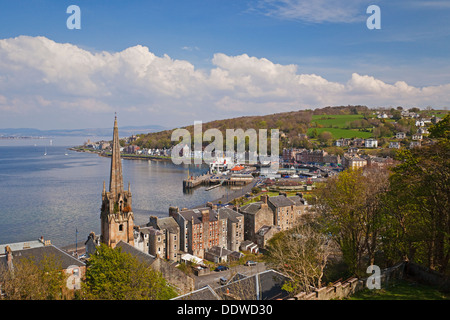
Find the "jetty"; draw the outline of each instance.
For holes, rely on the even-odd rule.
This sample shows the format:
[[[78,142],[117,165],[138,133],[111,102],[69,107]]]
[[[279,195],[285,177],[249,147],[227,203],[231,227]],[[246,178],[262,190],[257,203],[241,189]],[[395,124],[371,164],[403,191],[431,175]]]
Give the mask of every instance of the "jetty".
[[[222,185],[245,185],[253,181],[254,177],[250,174],[236,174],[218,175],[208,173],[195,177],[191,176],[183,181],[183,189],[191,189],[200,186],[211,186],[207,190],[213,189]]]

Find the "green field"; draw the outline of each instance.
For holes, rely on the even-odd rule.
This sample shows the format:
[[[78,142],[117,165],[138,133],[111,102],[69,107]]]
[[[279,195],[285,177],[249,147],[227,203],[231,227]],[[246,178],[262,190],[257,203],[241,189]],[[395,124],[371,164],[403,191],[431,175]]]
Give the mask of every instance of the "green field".
[[[316,122],[324,127],[334,127],[343,128],[347,127],[350,123],[351,122],[355,120],[363,119],[365,117],[361,114],[352,114],[350,115],[313,115],[311,121],[312,123]]]
[[[322,132],[327,131],[333,135],[334,139],[345,138],[362,138],[366,139],[372,136],[371,132],[360,131],[357,129],[348,129],[349,124],[353,121],[362,119],[365,117],[361,114],[351,114],[349,115],[313,115],[312,118],[311,123],[313,127],[308,129],[307,134],[310,135],[316,128],[318,135]],[[315,128],[315,122],[319,127]]]
[[[356,129],[351,129],[331,128],[309,128],[307,132],[309,136],[313,130],[316,129],[318,134],[319,134],[324,131],[327,131],[331,133],[335,139],[346,138],[365,138],[363,139],[369,138],[372,136],[372,132],[367,132],[359,131]]]

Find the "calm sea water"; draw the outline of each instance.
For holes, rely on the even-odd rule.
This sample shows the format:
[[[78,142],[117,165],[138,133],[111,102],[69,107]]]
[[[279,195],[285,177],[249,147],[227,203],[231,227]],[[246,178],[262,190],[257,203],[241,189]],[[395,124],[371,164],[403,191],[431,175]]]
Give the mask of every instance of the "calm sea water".
[[[75,243],[76,235],[79,242],[85,240],[90,232],[100,233],[100,212],[103,181],[109,186],[110,159],[93,154],[70,151],[68,147],[82,144],[87,139],[80,137],[45,139],[9,140],[0,140],[0,244],[34,240],[42,236],[58,246],[63,246]],[[204,187],[196,189],[190,194],[183,193],[182,180],[187,177],[188,167],[175,165],[171,162],[140,160],[122,160],[125,189],[131,183],[135,224],[145,224],[151,215],[166,217],[170,206],[191,208],[221,197],[228,191],[223,187],[206,191]],[[190,166],[189,172],[198,174],[205,172],[206,168]],[[90,138],[94,141],[103,138]]]

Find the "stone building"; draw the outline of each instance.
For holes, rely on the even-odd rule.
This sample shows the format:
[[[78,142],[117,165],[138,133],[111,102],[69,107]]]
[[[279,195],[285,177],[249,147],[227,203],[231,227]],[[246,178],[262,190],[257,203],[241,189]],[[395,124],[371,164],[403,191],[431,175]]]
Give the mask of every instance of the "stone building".
[[[243,214],[244,218],[244,240],[248,240],[256,242],[256,234],[261,227],[274,225],[274,216],[272,211],[269,207],[267,202],[268,196],[261,196],[261,201],[248,204],[239,208],[239,212]]]
[[[255,240],[258,247],[264,249],[267,243],[267,241],[271,239],[274,235],[280,231],[281,231],[281,228],[277,226],[264,226],[260,228],[256,234]]]
[[[307,214],[307,208],[309,207],[300,193],[295,196],[286,197],[288,196],[284,193],[271,198],[266,195],[261,195],[261,201],[242,206],[239,210],[244,216],[244,239],[256,243],[265,244],[276,232],[290,229],[296,225],[301,217]]]
[[[122,167],[120,153],[119,135],[118,132],[117,117],[115,117],[113,135],[111,163],[109,191],[107,193],[104,181],[103,185],[101,213],[100,217],[101,223],[101,242],[110,247],[114,248],[117,243],[121,240],[134,246],[134,216],[132,210],[132,197],[129,183],[128,190],[124,190],[123,184]]]
[[[360,157],[356,155],[346,154],[345,153],[342,163],[344,168],[350,168],[354,169],[361,168],[367,166],[367,160]]]
[[[218,217],[221,222],[222,227],[221,234],[221,242],[219,243],[220,247],[233,251],[239,251],[240,244],[244,239],[244,218],[243,214],[231,209],[227,208],[219,208],[218,211]]]
[[[324,163],[324,156],[328,155],[327,151],[321,150],[310,150],[304,149],[303,151],[296,153],[295,160],[300,163]]]
[[[304,201],[300,196],[288,197],[284,194],[280,194],[279,196],[269,197],[268,200],[268,204],[269,208],[273,211],[274,217],[274,221],[273,225],[280,227],[282,231],[290,229],[298,222],[301,215],[303,213],[302,206],[304,206]]]
[[[204,259],[204,254],[207,249],[220,245],[221,235],[221,231],[224,227],[223,226],[226,222],[226,220],[219,220],[217,211],[210,207],[204,207],[204,208],[180,210],[174,206],[169,209],[169,215],[174,218],[180,227],[180,247],[183,251]]]
[[[150,238],[151,248],[149,248],[149,253],[155,255],[162,257],[168,260],[177,261],[178,253],[180,249],[180,228],[176,221],[171,217],[160,218],[153,216],[151,216],[147,227],[151,227],[156,230],[150,230],[151,236]],[[163,249],[161,250],[161,245]]]

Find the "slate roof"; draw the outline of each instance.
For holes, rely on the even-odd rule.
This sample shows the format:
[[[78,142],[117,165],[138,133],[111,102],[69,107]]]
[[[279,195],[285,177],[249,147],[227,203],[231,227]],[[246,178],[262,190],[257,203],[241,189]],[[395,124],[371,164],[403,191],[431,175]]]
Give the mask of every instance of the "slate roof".
[[[269,197],[268,202],[269,202],[275,207],[284,207],[294,205],[295,203],[294,201],[290,199],[283,195],[281,195],[277,196]]]
[[[304,205],[304,199],[301,197],[297,195],[295,196],[291,196],[287,198],[292,201],[293,201],[295,205]]]
[[[227,208],[221,208],[218,210],[219,218],[220,219],[227,219],[231,221],[232,222],[238,222],[238,221],[237,217],[242,216],[242,214],[234,210]]]
[[[80,267],[85,266],[85,263],[77,259],[66,252],[58,248],[53,245],[46,245],[48,246],[36,247],[27,249],[12,251],[13,259],[13,264],[17,261],[23,258],[29,259],[33,260],[38,265],[45,257],[51,258],[55,258],[56,262],[61,264],[62,269],[67,269],[71,266],[78,266]],[[6,264],[6,254],[0,254],[0,264]]]
[[[150,266],[156,259],[156,257],[142,251],[127,243],[120,240],[117,244],[115,248],[120,248],[122,252],[128,253],[132,255],[137,258],[140,262],[148,263]]]
[[[260,210],[262,202],[255,202],[243,206],[239,208],[240,211],[249,214],[254,214]]]
[[[177,297],[170,300],[220,300],[220,298],[214,290],[208,285],[202,288]]]
[[[179,213],[185,220],[190,221],[191,221],[193,217],[194,224],[202,223],[201,222],[202,216],[201,211],[206,210],[210,211],[209,212],[209,221],[218,221],[217,212],[209,207],[204,207],[206,208],[191,209],[182,211]]]
[[[232,253],[233,253],[233,251],[223,248],[219,246],[215,246],[207,250],[207,253],[209,253],[215,256],[221,257],[229,255]]]
[[[239,280],[231,282],[228,284],[216,289],[216,293],[223,299],[225,299],[228,289],[229,294],[234,295],[235,297],[247,300],[270,300],[283,299],[289,296],[288,292],[284,291],[282,287],[285,282],[289,280],[285,275],[273,270],[267,270],[249,277],[243,278]]]
[[[173,217],[167,217],[163,218],[159,218],[157,223],[158,223],[159,228],[162,230],[168,230],[172,232],[176,233],[179,228],[179,226]]]

